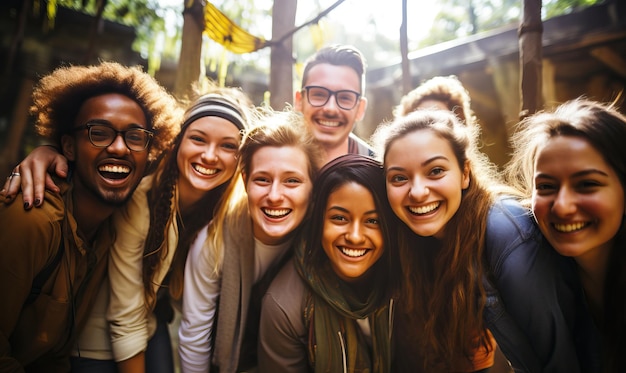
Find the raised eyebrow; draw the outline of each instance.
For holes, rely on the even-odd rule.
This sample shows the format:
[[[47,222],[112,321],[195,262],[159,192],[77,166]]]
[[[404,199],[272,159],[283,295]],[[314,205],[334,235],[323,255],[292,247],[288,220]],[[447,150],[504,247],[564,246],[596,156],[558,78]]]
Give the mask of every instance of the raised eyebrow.
[[[250,173],[250,177],[267,176],[268,176],[268,172],[261,170],[263,171],[257,171]]]
[[[441,155],[438,155],[433,157],[426,160],[419,165],[423,167],[437,160],[443,160],[448,161],[450,160],[446,157]],[[402,167],[396,166],[394,167],[390,167],[386,169],[386,173],[387,173],[391,171],[395,171],[406,172],[406,169]]]
[[[374,210],[367,211],[363,214],[366,215],[376,215],[378,214],[378,210],[374,209]]]
[[[344,90],[330,91],[333,92],[338,93],[347,92],[351,93],[360,94],[359,92],[353,90],[347,89],[342,89]]]
[[[307,175],[296,171],[289,171],[284,173],[283,178],[294,178],[292,177],[301,178],[305,178],[306,176]]]
[[[333,205],[328,208],[327,211],[337,210],[347,214],[349,213],[349,210],[343,207],[337,205]]]
[[[596,175],[596,174],[601,176],[608,177],[609,175],[605,172],[601,170],[597,169],[593,169],[583,170],[575,173],[574,172],[573,177],[580,177],[592,175]]]
[[[188,133],[197,133],[201,134],[205,136],[209,136],[209,133],[206,131],[195,128],[190,128],[188,131]],[[229,140],[231,139],[235,141],[239,141],[241,139],[238,137],[228,136],[220,138],[223,140]]]
[[[534,175],[534,179],[547,179],[554,180],[556,179],[548,174],[544,173],[535,173]]]
[[[98,124],[113,127],[112,123],[109,120],[97,118],[98,119],[93,119],[88,121],[87,124]],[[144,127],[139,124],[135,123],[129,123],[126,128],[133,129],[140,129],[149,130],[149,128]]]
[[[405,172],[406,170],[405,168],[397,166],[393,166],[395,167],[390,167],[385,169],[385,173],[388,173],[392,171],[399,172]]]
[[[450,160],[446,157],[442,155],[438,155],[430,158],[421,163],[421,166],[427,166],[427,165],[436,161],[439,160],[449,161]]]
[[[222,140],[232,140],[236,142],[238,142],[242,139],[240,137],[226,136],[227,137],[223,137]]]
[[[608,177],[609,175],[605,172],[601,170],[597,169],[589,169],[585,170],[579,171],[575,173],[570,177],[576,178],[593,175],[599,175],[604,177]],[[556,178],[548,174],[544,173],[536,173],[534,176],[535,179],[541,178],[545,179],[556,180]]]
[[[113,124],[109,121],[104,119],[92,119],[88,121],[87,120],[86,124],[97,124],[110,126]]]
[[[337,205],[333,205],[327,209],[329,211],[334,210],[338,210],[343,212],[347,214],[351,213],[350,212],[349,210],[341,206]],[[378,214],[378,212],[375,208],[374,210],[367,211],[363,213],[363,215],[367,215]]]

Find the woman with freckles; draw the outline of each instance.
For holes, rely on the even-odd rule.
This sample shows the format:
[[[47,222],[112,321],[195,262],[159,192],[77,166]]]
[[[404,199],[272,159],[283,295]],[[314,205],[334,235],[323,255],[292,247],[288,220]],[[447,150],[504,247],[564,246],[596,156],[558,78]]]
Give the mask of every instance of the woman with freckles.
[[[203,229],[191,248],[186,265],[182,317],[179,332],[179,350],[183,372],[205,372],[217,369],[221,372],[239,372],[254,368],[257,364],[256,351],[261,298],[279,268],[290,258],[293,241],[307,212],[312,189],[322,157],[321,150],[306,127],[300,115],[294,112],[269,113],[253,126],[245,135],[240,151],[237,177],[226,192],[224,200],[207,229]]]
[[[364,156],[349,154],[334,159],[322,169],[314,187],[311,218],[296,248],[294,261],[287,263],[278,275],[264,297],[260,325],[259,372],[391,372],[392,297],[392,261],[396,259],[393,228],[395,219],[386,199],[383,170],[379,162]]]
[[[578,99],[563,104],[553,111],[536,114],[520,124],[521,128],[514,138],[515,152],[508,169],[511,180],[529,197],[535,219],[545,238],[558,253],[571,259],[569,268],[577,277],[583,301],[578,304],[577,311],[579,327],[573,339],[586,343],[579,357],[589,372],[622,372],[626,363],[626,245],[624,218],[626,211],[626,117],[608,105],[583,99]]]
[[[440,110],[419,110],[378,128],[374,136],[384,163],[388,200],[394,212],[404,224],[400,224],[399,249],[403,281],[396,308],[394,336],[394,370],[417,372],[494,372],[515,370],[526,372],[579,372],[574,346],[570,338],[568,319],[563,313],[570,303],[560,304],[553,292],[567,293],[567,285],[556,270],[557,259],[553,252],[542,247],[539,233],[526,210],[514,199],[520,194],[502,184],[496,169],[477,148],[478,126],[465,126],[452,112]]]

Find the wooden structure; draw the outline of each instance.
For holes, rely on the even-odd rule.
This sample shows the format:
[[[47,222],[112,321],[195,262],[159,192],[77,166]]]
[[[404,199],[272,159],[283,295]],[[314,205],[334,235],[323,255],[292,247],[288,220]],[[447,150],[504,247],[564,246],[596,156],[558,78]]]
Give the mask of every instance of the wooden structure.
[[[612,0],[577,12],[553,18],[543,22],[543,101],[547,108],[582,95],[592,99],[604,101],[613,101],[626,91],[626,1]],[[483,149],[495,163],[503,165],[509,158],[508,135],[518,121],[520,109],[520,69],[517,25],[512,26],[425,48],[409,55],[412,78],[414,86],[436,75],[456,75],[467,89],[472,99],[472,107],[478,118],[483,130]],[[401,64],[367,71],[367,95],[369,102],[366,117],[355,131],[363,138],[368,138],[379,123],[392,118],[392,108],[401,100]],[[622,112],[626,112],[626,99],[622,95],[621,103]]]
[[[62,7],[58,7],[54,27],[47,29],[47,19],[45,15],[45,7],[24,14],[20,11],[26,2],[10,0],[0,2],[0,69],[3,73],[0,82],[0,136],[4,141],[0,142],[0,178],[9,173],[11,168],[35,145],[35,137],[30,135],[33,130],[29,123],[28,108],[30,104],[33,85],[41,76],[64,64],[83,64],[87,55],[92,51],[93,55],[89,63],[93,63],[100,60],[115,61],[128,65],[138,65],[147,66],[147,61],[131,49],[136,36],[133,28],[109,21],[103,21],[93,47],[89,43],[89,35],[94,21],[94,17]],[[21,16],[24,20],[22,24],[21,42],[16,50],[14,60],[10,61],[12,44],[19,32]]]

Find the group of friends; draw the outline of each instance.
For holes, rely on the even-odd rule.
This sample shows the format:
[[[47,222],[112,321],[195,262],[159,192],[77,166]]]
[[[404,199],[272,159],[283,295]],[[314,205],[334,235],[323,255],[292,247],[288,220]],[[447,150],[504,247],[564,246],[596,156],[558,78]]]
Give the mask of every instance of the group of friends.
[[[62,67],[41,78],[34,90],[31,110],[38,132],[47,141],[16,166],[4,185],[0,210],[0,288],[7,297],[0,311],[0,372],[174,372],[175,362],[168,325],[179,311],[178,354],[182,372],[619,372],[626,363],[626,264],[624,216],[626,212],[626,117],[609,104],[579,98],[521,120],[512,139],[514,154],[502,171],[479,150],[480,127],[471,110],[469,94],[455,77],[434,77],[403,97],[392,120],[379,125],[369,142],[351,133],[365,112],[365,62],[361,53],[350,45],[325,46],[308,60],[292,107],[280,112],[254,105],[239,88],[212,87],[187,101],[177,100],[141,69],[107,61],[96,65]]]

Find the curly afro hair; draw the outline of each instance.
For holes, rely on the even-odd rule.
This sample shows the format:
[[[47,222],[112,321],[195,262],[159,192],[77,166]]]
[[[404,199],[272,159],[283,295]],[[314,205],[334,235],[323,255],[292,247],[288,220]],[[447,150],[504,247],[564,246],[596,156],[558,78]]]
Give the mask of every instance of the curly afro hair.
[[[183,111],[176,99],[171,95],[151,76],[143,71],[141,67],[129,67],[113,62],[102,62],[98,65],[86,66],[64,66],[41,78],[33,93],[33,104],[29,111],[35,117],[37,133],[59,146],[62,135],[67,134],[74,127],[74,121],[83,102],[88,99],[102,94],[113,93],[123,94],[137,102],[143,110],[150,128],[155,133],[149,151],[149,160],[154,161],[168,148],[179,131]]]

